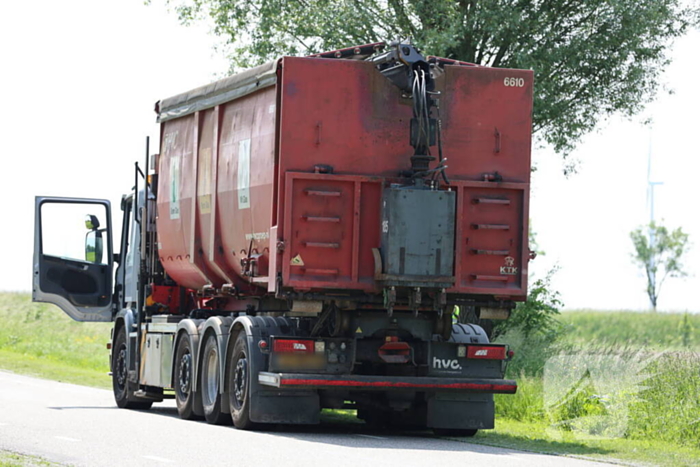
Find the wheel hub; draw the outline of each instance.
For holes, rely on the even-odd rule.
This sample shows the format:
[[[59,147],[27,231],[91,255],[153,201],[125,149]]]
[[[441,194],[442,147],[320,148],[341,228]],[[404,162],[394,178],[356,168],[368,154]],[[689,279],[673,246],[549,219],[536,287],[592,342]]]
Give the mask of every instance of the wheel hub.
[[[239,405],[243,405],[246,390],[247,380],[247,358],[242,358],[238,360],[234,373],[234,393],[236,401]]]
[[[190,392],[191,374],[191,353],[187,353],[182,356],[180,361],[178,383],[179,381],[179,387],[181,394],[186,395]]]
[[[126,347],[122,345],[117,356],[116,366],[115,370],[117,383],[119,388],[123,388],[126,383]]]
[[[216,352],[213,348],[207,355],[206,378],[206,392],[207,402],[212,405],[215,402],[218,391],[218,357]]]

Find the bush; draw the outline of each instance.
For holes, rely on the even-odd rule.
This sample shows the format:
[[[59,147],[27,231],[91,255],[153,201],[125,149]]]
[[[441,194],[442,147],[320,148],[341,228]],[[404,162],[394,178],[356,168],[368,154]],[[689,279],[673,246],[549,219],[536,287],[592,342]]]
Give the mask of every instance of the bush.
[[[523,334],[526,340],[535,335],[541,335],[552,341],[559,335],[561,327],[556,318],[562,303],[559,297],[559,292],[552,290],[550,281],[559,268],[552,268],[543,279],[538,279],[532,284],[526,301],[517,304],[509,319],[497,324],[494,329],[494,336],[502,335],[516,329]]]

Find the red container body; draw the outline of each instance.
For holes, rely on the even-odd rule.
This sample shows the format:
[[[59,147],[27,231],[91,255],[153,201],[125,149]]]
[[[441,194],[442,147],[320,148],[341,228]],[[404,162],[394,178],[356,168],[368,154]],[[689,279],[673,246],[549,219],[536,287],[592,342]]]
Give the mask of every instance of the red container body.
[[[157,226],[160,258],[167,273],[180,285],[194,289],[232,284],[243,294],[259,295],[284,290],[381,292],[383,286],[377,281],[374,249],[380,248],[382,191],[388,184],[405,182],[397,174],[410,168],[409,124],[412,114],[411,101],[368,61],[286,57],[278,61],[274,83],[241,97],[163,121],[158,172]],[[501,299],[522,300],[526,297],[529,250],[527,245],[533,72],[471,66],[447,65],[436,81],[442,125],[442,139],[450,184],[440,188],[455,190],[457,203],[454,272],[454,284],[447,293],[489,295]]]

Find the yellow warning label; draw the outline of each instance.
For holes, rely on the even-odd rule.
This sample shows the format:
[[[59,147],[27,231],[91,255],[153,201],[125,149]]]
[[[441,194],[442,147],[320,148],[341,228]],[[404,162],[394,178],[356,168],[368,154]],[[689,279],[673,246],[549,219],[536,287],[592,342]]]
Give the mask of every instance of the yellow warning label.
[[[362,329],[361,329],[359,326],[355,332],[356,333],[363,333]]]
[[[290,264],[294,266],[304,266],[304,263],[299,253],[296,256],[291,259]]]

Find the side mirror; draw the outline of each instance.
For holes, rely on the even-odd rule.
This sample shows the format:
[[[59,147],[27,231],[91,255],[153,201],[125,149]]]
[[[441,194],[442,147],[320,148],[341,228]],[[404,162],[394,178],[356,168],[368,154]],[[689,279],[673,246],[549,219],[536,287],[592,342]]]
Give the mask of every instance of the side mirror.
[[[103,253],[103,245],[102,230],[92,230],[87,232],[85,242],[85,259],[89,262],[98,264],[102,263]]]
[[[100,225],[98,218],[94,215],[86,215],[85,221],[85,225],[88,230],[95,230],[99,229]]]

